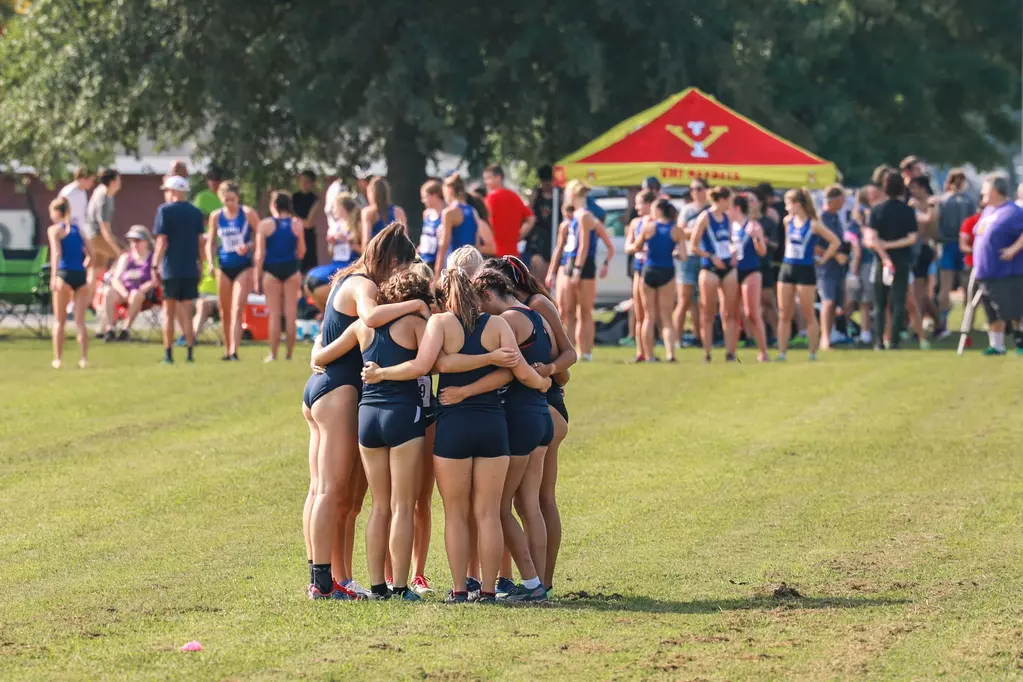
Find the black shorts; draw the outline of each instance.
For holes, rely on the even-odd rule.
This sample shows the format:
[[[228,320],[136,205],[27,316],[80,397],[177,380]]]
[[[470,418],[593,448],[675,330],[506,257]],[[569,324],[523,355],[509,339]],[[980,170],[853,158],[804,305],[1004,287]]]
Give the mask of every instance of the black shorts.
[[[749,276],[759,273],[763,274],[762,273],[761,269],[757,268],[757,269],[744,270],[740,269],[738,271],[738,280],[741,285]]]
[[[435,456],[450,459],[491,458],[509,456],[508,429],[503,409],[473,409],[456,406],[447,407],[442,405],[438,413],[434,450]]]
[[[247,270],[251,267],[251,263],[245,265],[236,267],[231,267],[221,266],[220,269],[221,273],[231,281],[236,280],[238,276]]]
[[[163,280],[163,296],[165,300],[180,301],[193,301],[198,298],[198,278],[186,277],[174,277]]]
[[[581,279],[591,280],[596,278],[596,271],[595,256],[586,260],[581,270]],[[576,266],[574,260],[567,265],[569,277],[573,275]]]
[[[989,321],[1011,321],[1023,319],[1023,276],[1011,276],[1003,278],[979,281],[980,288],[983,293],[981,300]]]
[[[343,366],[327,367],[327,372],[321,374],[315,373],[310,376],[305,387],[303,395],[303,403],[310,408],[321,398],[334,390],[343,386],[353,386],[360,398],[363,385],[361,377],[361,371],[349,369]]]
[[[931,264],[934,260],[936,255],[934,249],[927,243],[921,245],[916,261],[914,263],[912,273],[914,278],[927,280],[929,274],[929,269]]]
[[[733,267],[729,265],[722,269],[717,268],[712,265],[703,265],[700,269],[716,274],[719,280],[723,280],[733,271]]]
[[[75,292],[86,284],[87,280],[87,275],[85,270],[73,270],[59,269],[57,272],[57,277],[70,287]]]
[[[817,279],[816,268],[812,265],[795,264],[783,263],[780,270],[779,277],[779,283],[806,286],[812,286],[816,287]]]
[[[673,282],[675,278],[675,267],[655,267],[647,265],[643,269],[642,275],[644,284],[649,287],[657,289]]]
[[[547,391],[546,395],[549,406],[554,408],[564,419],[567,424],[569,420],[569,415],[565,401],[563,388],[559,386],[553,386]]]
[[[304,274],[318,265],[318,241],[315,227],[305,227],[303,230],[303,238],[306,250],[301,262],[301,270]]]
[[[778,281],[780,266],[767,262],[766,263],[762,263],[761,270],[763,278],[763,287],[766,289],[773,289],[776,285]]]
[[[389,404],[364,404],[359,406],[358,440],[360,445],[367,448],[397,447],[413,439],[425,436],[426,425],[420,405],[408,403],[393,403]]]
[[[509,443],[509,451],[511,456],[526,456],[538,447],[547,446],[552,442],[554,434],[554,427],[553,420],[548,410],[540,411],[509,409],[506,404],[505,413]]]
[[[289,262],[271,263],[265,263],[263,268],[264,272],[268,273],[280,281],[284,282],[300,271],[298,261],[287,261]]]

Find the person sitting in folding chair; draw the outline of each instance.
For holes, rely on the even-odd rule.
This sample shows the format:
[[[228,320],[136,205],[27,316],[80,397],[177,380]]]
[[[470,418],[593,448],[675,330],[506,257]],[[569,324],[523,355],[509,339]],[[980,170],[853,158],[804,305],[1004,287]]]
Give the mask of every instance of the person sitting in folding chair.
[[[1023,319],[1023,209],[1010,199],[1010,186],[1007,176],[996,174],[985,178],[982,188],[982,197],[986,206],[976,227],[973,251],[975,280],[981,294],[980,299],[989,320],[989,347],[984,351],[984,355],[997,356],[1004,355],[1006,323]],[[1023,356],[1020,335],[1017,331],[1017,353]]]
[[[121,255],[116,264],[111,278],[104,291],[104,309],[106,332],[105,341],[127,341],[130,337],[130,331],[135,320],[147,303],[151,306],[158,302],[156,282],[153,276],[151,238],[147,229],[141,225],[134,225],[127,234],[129,250]],[[127,305],[127,313],[124,327],[119,334],[115,332],[117,318],[116,307]]]

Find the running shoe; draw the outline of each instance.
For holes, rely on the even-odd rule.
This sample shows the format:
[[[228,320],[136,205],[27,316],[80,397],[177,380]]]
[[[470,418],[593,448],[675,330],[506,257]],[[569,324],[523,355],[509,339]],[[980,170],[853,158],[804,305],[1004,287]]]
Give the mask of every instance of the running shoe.
[[[370,600],[385,601],[391,598],[393,593],[389,589],[386,594],[381,595],[371,592],[369,596],[364,599]]]
[[[809,353],[808,356],[808,361],[813,362],[817,360],[817,356],[816,353]]]
[[[186,338],[182,335],[178,337],[178,338],[175,342],[175,346],[181,347],[185,347],[187,344]]]
[[[1007,353],[1004,349],[1000,349],[990,346],[984,350],[983,353],[984,356],[1003,356]]]
[[[432,592],[426,577],[422,575],[417,575],[411,582],[410,587],[416,594],[421,596]]]
[[[466,590],[469,592],[476,592],[480,591],[482,586],[480,581],[475,578],[471,577],[466,577]]]
[[[926,351],[931,349],[931,343],[925,339],[920,339],[919,346],[920,350]]]
[[[122,342],[126,342],[131,340],[130,333],[126,328],[118,334],[117,341]]]
[[[580,359],[585,362],[589,362],[592,361],[592,353],[585,353],[581,354]]]
[[[108,330],[103,336],[104,342],[107,343],[114,342],[116,339],[116,333],[112,330]]]
[[[1019,347],[1017,347],[1016,350],[1016,354],[1019,356],[1023,356],[1023,348]]]
[[[422,601],[422,597],[411,589],[407,589],[398,599],[401,601],[416,602]]]
[[[785,362],[787,358],[786,357],[786,353],[781,352],[783,353],[779,353],[776,359],[777,362]]]
[[[481,604],[496,604],[497,602],[496,595],[492,593],[484,593],[480,591],[470,593],[468,601],[472,603]]]
[[[761,363],[765,363],[770,362],[770,360],[769,356],[766,352],[758,355],[757,361]]]
[[[393,577],[385,577],[385,583],[389,589],[393,591],[394,586],[393,581]]]
[[[504,595],[498,595],[499,600],[511,603],[539,603],[548,601],[547,591],[542,585],[532,589],[527,588],[522,585],[516,585],[513,590]]]
[[[349,599],[354,600],[363,600],[364,597],[345,587],[339,583],[335,579],[333,582],[333,588],[335,592],[339,591],[347,595]]]
[[[336,600],[347,601],[353,599],[346,592],[335,589],[327,594],[322,593],[314,586],[310,586],[309,593],[309,600]],[[336,582],[334,587],[337,587]]]
[[[357,594],[364,598],[369,598],[372,593],[371,591],[363,587],[354,580],[349,580],[344,583],[344,587],[348,590]]]
[[[511,579],[504,577],[499,577],[496,583],[496,588],[495,592],[498,594],[509,594],[516,590],[517,585]]]
[[[450,604],[456,604],[467,603],[468,599],[467,593],[457,593],[453,591],[449,591],[448,595],[445,598],[445,603]]]

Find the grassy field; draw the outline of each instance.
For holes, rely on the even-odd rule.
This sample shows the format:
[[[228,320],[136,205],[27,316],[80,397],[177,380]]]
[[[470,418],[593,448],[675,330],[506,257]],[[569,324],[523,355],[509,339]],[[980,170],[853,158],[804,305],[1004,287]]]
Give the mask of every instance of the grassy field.
[[[390,603],[309,603],[302,594],[308,577],[299,517],[307,485],[306,428],[299,412],[304,363],[262,365],[263,348],[243,348],[242,364],[222,365],[217,348],[201,347],[195,366],[159,367],[156,345],[96,345],[90,370],[51,371],[46,343],[19,339],[0,342],[0,679],[651,679],[1007,678],[1023,675],[1022,457],[1023,359],[931,353],[835,352],[814,365],[796,352],[787,364],[702,365],[697,351],[685,351],[678,366],[627,366],[628,350],[598,350],[596,363],[576,368],[570,390],[571,432],[562,452],[561,502],[566,532],[553,606],[535,609]],[[439,591],[449,586],[437,497],[429,573]],[[179,645],[201,640],[204,653],[179,653]],[[365,583],[364,555],[357,549],[357,575]],[[69,343],[67,365],[78,357]]]

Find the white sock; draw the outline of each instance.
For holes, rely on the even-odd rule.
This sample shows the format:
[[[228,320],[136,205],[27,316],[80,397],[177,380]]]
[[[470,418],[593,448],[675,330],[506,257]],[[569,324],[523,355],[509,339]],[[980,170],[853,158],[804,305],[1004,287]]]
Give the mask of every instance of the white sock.
[[[523,586],[528,589],[535,589],[541,586],[541,582],[538,577],[536,577],[523,581]]]
[[[989,344],[994,348],[1001,351],[1005,350],[1005,332],[992,332],[994,331],[988,333],[989,337]]]

